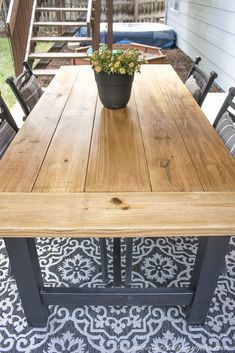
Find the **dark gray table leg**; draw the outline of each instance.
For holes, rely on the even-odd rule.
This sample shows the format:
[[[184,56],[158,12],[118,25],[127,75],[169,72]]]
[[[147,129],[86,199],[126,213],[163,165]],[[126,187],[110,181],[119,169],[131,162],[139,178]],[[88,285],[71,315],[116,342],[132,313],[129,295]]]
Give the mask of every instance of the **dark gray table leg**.
[[[227,271],[226,262],[224,258],[224,261],[222,265],[221,271],[221,275],[226,276],[227,276],[228,272]]]
[[[126,263],[125,280],[125,285],[126,287],[130,287],[131,286],[132,274],[132,264],[133,246],[133,238],[126,238]]]
[[[216,288],[217,283],[228,247],[229,242],[230,238],[228,235],[224,237],[206,237],[200,238],[199,243],[198,253],[196,259],[194,271],[191,282],[192,287],[195,287],[195,293],[193,301],[191,306],[189,307],[187,319],[188,324],[203,324],[206,318],[210,305],[212,299]]]
[[[40,290],[43,286],[41,272],[35,245],[35,239],[17,238],[5,238],[4,240],[11,264],[13,273],[15,278],[24,310],[28,324],[37,327],[41,327],[46,326],[49,312],[47,306],[41,302]]]
[[[99,238],[100,249],[101,253],[101,261],[102,279],[105,284],[109,283],[108,282],[108,265],[107,248],[107,242],[106,238]]]
[[[208,237],[199,237],[199,241],[198,248],[195,261],[192,275],[191,280],[191,286],[195,288],[197,285],[198,279],[200,272],[200,271],[205,254],[206,247],[208,242]]]
[[[113,283],[114,287],[120,287],[121,285],[121,247],[120,249],[121,243],[121,239],[119,238],[114,238],[113,241]]]

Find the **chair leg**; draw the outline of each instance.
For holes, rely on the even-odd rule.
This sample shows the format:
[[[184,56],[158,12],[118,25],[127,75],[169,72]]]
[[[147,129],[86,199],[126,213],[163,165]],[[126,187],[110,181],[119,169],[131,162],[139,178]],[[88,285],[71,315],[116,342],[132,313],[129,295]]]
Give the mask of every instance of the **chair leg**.
[[[107,242],[106,238],[99,238],[100,249],[101,255],[101,265],[102,275],[102,279],[105,284],[108,284],[108,264],[107,247]]]
[[[125,280],[125,287],[129,287],[131,286],[132,274],[132,263],[133,245],[133,238],[126,238],[126,263]]]

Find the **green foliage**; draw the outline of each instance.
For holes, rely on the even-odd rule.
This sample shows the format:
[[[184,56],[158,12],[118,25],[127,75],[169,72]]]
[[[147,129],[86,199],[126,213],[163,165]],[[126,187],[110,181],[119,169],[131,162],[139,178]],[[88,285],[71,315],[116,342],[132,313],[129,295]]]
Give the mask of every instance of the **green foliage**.
[[[93,69],[98,73],[103,72],[110,74],[114,73],[123,75],[125,74],[130,75],[134,75],[135,72],[140,72],[140,66],[142,63],[146,63],[146,61],[142,54],[139,50],[130,48],[126,50],[112,50],[114,51],[109,50],[107,46],[103,45],[99,51],[94,51],[90,59],[91,64]]]
[[[4,37],[0,37],[0,89],[1,93],[9,108],[12,108],[15,103],[16,103],[16,99],[10,88],[5,82],[6,78],[10,76],[15,77],[14,69],[8,38]],[[36,51],[39,52],[47,51],[50,49],[51,45],[50,43],[38,43]],[[35,60],[34,66],[36,65],[36,61]]]
[[[10,108],[15,104],[16,100],[10,88],[5,82],[5,81],[8,76],[13,76],[14,78],[14,71],[9,44],[8,38],[2,37],[0,37],[0,90],[3,97],[7,104]]]

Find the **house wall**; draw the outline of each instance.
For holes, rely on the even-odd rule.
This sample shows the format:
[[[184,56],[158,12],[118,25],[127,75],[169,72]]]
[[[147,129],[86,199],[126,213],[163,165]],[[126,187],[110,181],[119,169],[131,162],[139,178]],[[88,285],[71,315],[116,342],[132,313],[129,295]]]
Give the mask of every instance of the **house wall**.
[[[235,0],[168,0],[167,9],[167,17],[166,21],[168,25],[173,27],[177,34],[177,46],[193,59],[198,55],[202,57],[202,61],[199,65],[209,72],[215,70],[219,76],[216,81],[223,90],[227,91],[231,86],[235,86]]]

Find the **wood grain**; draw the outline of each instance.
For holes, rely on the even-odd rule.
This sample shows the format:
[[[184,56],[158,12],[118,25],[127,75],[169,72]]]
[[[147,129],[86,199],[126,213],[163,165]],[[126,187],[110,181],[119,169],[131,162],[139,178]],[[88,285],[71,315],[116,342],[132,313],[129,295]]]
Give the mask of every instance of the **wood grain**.
[[[6,153],[1,161],[0,174],[0,192],[6,191],[13,192],[30,192],[36,180],[42,163],[55,130],[64,108],[66,102],[80,68],[74,67],[69,70],[65,68],[61,68],[58,74],[51,83],[31,113],[14,139]]]
[[[104,108],[99,101],[96,114],[92,141],[85,191],[92,191],[97,192],[106,191],[110,192],[121,191],[150,191],[151,188],[142,138],[136,108],[134,97],[132,96],[128,105],[125,109],[112,110]]]
[[[47,236],[52,237],[116,237],[125,236],[138,237],[149,236],[153,237],[164,236],[206,236],[235,235],[235,193],[214,193],[210,192],[176,193],[165,193],[64,193],[60,194],[52,193],[21,193],[17,194],[11,193],[0,194],[0,237],[18,237],[22,236],[33,237]]]
[[[59,123],[48,150],[41,169],[34,187],[34,191],[39,192],[76,192],[83,191],[85,181],[92,130],[95,112],[97,96],[97,89],[92,70],[87,71],[86,68],[81,67],[75,83],[66,104]],[[85,82],[86,88],[84,87]]]
[[[142,70],[141,76],[136,74],[134,88],[137,108],[139,116],[150,174],[152,189],[154,191],[199,191],[203,190],[195,169],[187,150],[178,130],[170,110],[158,85],[156,79],[152,80],[152,72],[149,70]]]
[[[189,153],[200,180],[205,191],[235,191],[235,161],[230,154],[214,129],[204,115],[200,108],[187,90],[182,82],[177,78],[177,74],[168,67],[163,65],[163,70],[153,70],[153,77],[156,79],[163,93],[165,99],[174,118],[180,133]]]
[[[102,107],[101,103],[96,104],[97,91],[90,67],[67,67],[61,69],[30,115],[8,150],[0,164],[0,236],[59,236],[80,237],[101,236],[180,236],[195,235],[209,236],[235,234],[235,162],[209,123],[192,97],[172,69],[166,65],[147,65],[142,68],[142,74],[136,78],[132,97],[126,109],[116,110],[108,110]]]

